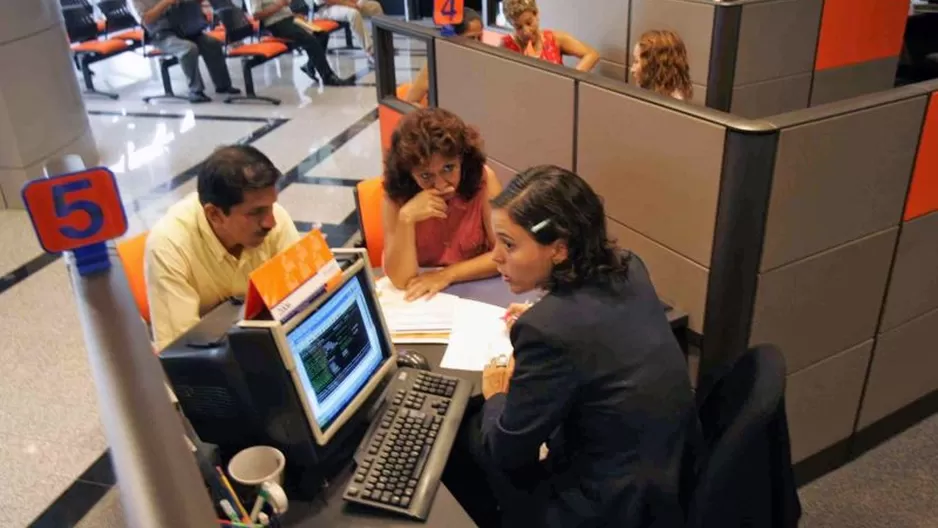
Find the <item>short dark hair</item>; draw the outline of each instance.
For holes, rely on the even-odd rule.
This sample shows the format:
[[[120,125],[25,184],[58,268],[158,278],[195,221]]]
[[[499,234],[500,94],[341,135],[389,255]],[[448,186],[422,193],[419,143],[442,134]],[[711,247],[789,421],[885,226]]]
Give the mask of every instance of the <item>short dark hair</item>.
[[[267,156],[253,146],[243,145],[232,145],[218,148],[202,163],[198,170],[197,187],[199,201],[204,205],[210,203],[220,208],[225,214],[229,214],[231,208],[243,202],[245,191],[265,189],[275,185],[282,174]]]
[[[481,24],[482,20],[480,14],[472,8],[465,7],[464,10],[463,21],[460,23],[453,26],[456,35],[463,35],[468,30],[469,24],[473,21],[478,20]]]
[[[559,239],[564,240],[568,247],[568,257],[565,262],[555,265],[545,287],[549,291],[568,289],[590,283],[608,284],[614,281],[627,279],[629,254],[621,251],[607,235],[606,220],[602,200],[582,178],[572,172],[553,165],[543,165],[530,168],[517,175],[491,203],[493,208],[506,210],[513,221],[528,230],[539,244],[547,245]]]
[[[468,125],[454,113],[437,107],[419,109],[404,116],[393,133],[389,150],[385,162],[384,187],[388,198],[400,206],[422,190],[412,176],[413,169],[427,163],[434,153],[445,157],[457,157],[461,159],[461,173],[460,182],[455,192],[465,200],[469,200],[480,191],[486,162],[481,136],[475,128]]]

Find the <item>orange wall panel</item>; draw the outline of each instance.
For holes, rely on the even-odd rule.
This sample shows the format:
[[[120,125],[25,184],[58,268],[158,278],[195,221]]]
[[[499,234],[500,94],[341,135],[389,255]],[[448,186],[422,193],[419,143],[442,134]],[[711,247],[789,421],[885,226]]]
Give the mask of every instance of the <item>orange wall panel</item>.
[[[908,11],[908,2],[903,0],[825,0],[823,11],[817,52],[815,70],[822,70],[866,62],[873,60],[896,56],[900,54]]]
[[[938,92],[934,92],[931,96],[926,114],[907,202],[904,217],[906,221],[938,210]]]

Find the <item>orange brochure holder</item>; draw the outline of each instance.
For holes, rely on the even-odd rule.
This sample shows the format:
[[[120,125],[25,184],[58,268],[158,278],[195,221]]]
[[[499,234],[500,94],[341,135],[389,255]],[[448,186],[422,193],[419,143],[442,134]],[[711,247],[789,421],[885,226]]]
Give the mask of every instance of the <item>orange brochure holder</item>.
[[[254,319],[266,311],[270,312],[272,318],[283,323],[324,292],[336,286],[341,280],[342,272],[320,230],[313,230],[290,247],[275,256],[251,273],[245,301],[245,319]]]

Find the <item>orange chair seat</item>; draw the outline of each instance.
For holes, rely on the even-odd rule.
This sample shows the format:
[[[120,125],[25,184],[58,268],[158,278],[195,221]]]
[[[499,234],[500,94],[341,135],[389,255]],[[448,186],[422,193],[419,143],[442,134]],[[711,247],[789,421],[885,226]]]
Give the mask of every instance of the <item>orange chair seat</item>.
[[[71,49],[76,52],[81,53],[95,53],[103,55],[109,55],[126,50],[130,47],[127,42],[120,40],[95,40],[72,44]]]
[[[144,31],[141,29],[135,29],[122,32],[112,36],[110,40],[119,40],[130,41],[136,43],[142,43],[144,39]]]
[[[319,29],[324,32],[329,32],[337,30],[340,26],[339,23],[331,20],[320,19],[309,22],[310,25]]]
[[[269,35],[266,35],[261,38],[261,43],[265,42],[278,43],[286,45],[291,45],[292,41],[285,39]]]
[[[396,97],[402,101],[406,101],[406,98],[411,88],[412,83],[403,83],[396,88]],[[411,103],[417,105],[415,106],[425,107],[429,106],[428,94],[423,97],[418,103]]]
[[[206,32],[206,36],[207,35],[223,43],[226,42],[226,32],[224,27],[220,27]]]
[[[287,46],[281,43],[273,42],[262,42],[260,43],[242,45],[228,50],[228,57],[237,57],[258,56],[270,59],[288,51]]]

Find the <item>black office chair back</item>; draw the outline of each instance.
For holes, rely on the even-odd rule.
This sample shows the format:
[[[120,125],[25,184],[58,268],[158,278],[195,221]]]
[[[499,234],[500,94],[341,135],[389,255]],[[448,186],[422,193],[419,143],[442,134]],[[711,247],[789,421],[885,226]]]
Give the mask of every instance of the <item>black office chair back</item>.
[[[62,12],[69,40],[73,43],[82,42],[96,39],[99,34],[94,16],[94,10],[91,4],[86,0],[60,0]]]
[[[800,510],[791,470],[790,449],[784,401],[786,370],[783,356],[775,346],[761,345],[752,349],[736,361],[725,374],[708,385],[700,387],[698,411],[708,455],[694,490],[688,512],[688,526],[692,528],[789,527],[797,526]]]
[[[126,0],[98,0],[98,7],[104,16],[106,21],[106,32],[112,32],[133,29],[139,26],[139,23],[129,7]]]

